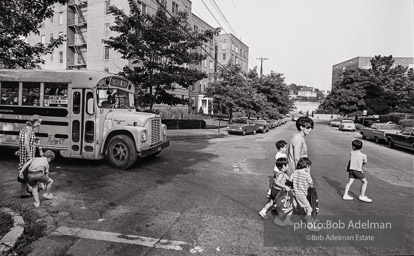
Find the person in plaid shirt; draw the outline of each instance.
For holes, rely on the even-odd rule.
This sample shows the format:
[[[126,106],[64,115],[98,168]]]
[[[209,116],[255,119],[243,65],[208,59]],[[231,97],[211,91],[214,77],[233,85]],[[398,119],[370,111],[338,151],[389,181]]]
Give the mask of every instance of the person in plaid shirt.
[[[19,148],[18,152],[19,158],[18,171],[19,173],[25,163],[35,157],[36,149],[37,145],[36,140],[35,133],[33,129],[39,127],[42,121],[39,115],[33,115],[26,123],[26,125],[19,134]],[[23,178],[18,176],[17,180],[21,183],[21,198],[27,198],[33,195],[27,191],[28,186],[27,185],[27,172],[23,174]],[[39,146],[39,151],[41,155],[43,154],[42,150]]]

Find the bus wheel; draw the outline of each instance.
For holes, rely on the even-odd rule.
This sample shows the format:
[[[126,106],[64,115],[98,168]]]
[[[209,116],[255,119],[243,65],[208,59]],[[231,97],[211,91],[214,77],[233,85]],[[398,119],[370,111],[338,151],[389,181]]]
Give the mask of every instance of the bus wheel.
[[[106,158],[111,166],[118,169],[127,169],[132,166],[135,162],[137,157],[137,153],[134,141],[128,136],[124,135],[118,135],[120,136],[115,136],[111,138],[108,144],[106,151]]]

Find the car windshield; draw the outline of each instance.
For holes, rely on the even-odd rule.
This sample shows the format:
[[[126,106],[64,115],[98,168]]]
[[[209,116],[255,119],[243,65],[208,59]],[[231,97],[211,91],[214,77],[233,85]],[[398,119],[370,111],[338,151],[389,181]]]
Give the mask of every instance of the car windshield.
[[[248,124],[248,120],[246,119],[237,119],[233,121],[233,123],[246,124]]]

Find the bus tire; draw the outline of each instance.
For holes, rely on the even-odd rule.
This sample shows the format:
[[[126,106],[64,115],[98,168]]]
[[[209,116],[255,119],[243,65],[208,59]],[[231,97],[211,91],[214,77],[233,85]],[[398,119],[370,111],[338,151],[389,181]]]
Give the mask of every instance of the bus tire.
[[[106,149],[106,158],[110,165],[115,168],[120,169],[127,169],[131,167],[135,162],[137,158],[137,152],[135,144],[133,140],[129,136],[125,135],[118,135],[111,138]]]

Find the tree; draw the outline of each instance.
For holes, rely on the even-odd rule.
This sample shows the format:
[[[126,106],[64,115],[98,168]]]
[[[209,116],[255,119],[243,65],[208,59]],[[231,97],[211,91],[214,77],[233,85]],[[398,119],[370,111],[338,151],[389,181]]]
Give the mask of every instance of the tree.
[[[192,31],[191,27],[187,20],[189,15],[185,12],[180,12],[173,17],[169,17],[164,8],[160,6],[154,15],[142,14],[136,5],[136,1],[128,0],[131,10],[129,16],[122,10],[114,6],[110,6],[110,11],[115,17],[115,25],[110,29],[120,34],[117,36],[113,36],[106,40],[103,40],[107,46],[121,53],[122,58],[130,60],[133,66],[126,66],[120,74],[130,80],[137,85],[141,85],[144,91],[150,91],[144,95],[149,101],[150,110],[156,98],[162,103],[166,95],[165,90],[174,90],[177,85],[187,88],[199,80],[207,77],[206,74],[198,70],[186,68],[184,64],[198,64],[207,56],[197,51],[197,47],[202,47],[204,43],[212,39],[215,31],[211,30],[206,30],[201,33],[197,31]],[[156,90],[153,95],[153,88]]]
[[[386,114],[392,112],[414,112],[414,81],[410,79],[410,75],[407,69],[401,66],[393,67],[394,61],[392,56],[387,57],[375,56],[371,61],[372,69],[354,69],[346,70],[343,74],[343,79],[339,81],[335,84],[331,93],[319,107],[318,112],[323,111],[331,111],[331,113],[350,114],[357,114],[364,110],[368,110],[368,114]]]
[[[53,10],[52,5],[56,3],[66,4],[67,0],[9,0],[5,1],[0,1],[0,8],[1,12],[0,19],[0,68],[12,69],[17,68],[38,68],[45,62],[42,58],[45,54],[49,54],[63,42],[64,38],[60,35],[57,39],[53,39],[49,44],[45,45],[41,43],[32,46],[25,42],[25,38],[30,34],[39,34],[39,29],[44,20],[53,16]]]
[[[229,113],[229,120],[232,120],[233,112],[241,110],[244,110],[244,106],[249,105],[244,103],[248,96],[254,94],[254,89],[248,86],[247,81],[245,77],[242,73],[241,69],[239,65],[234,65],[231,61],[224,67],[219,67],[218,72],[218,80],[210,84],[206,89],[206,96],[213,98],[213,103],[215,111],[224,111]]]
[[[285,84],[283,74],[272,72],[268,75],[264,76],[263,79],[260,79],[257,88],[258,93],[264,94],[268,103],[265,111],[265,115],[271,118],[277,118],[281,114],[287,114],[293,106],[293,102],[289,98],[289,87]]]

